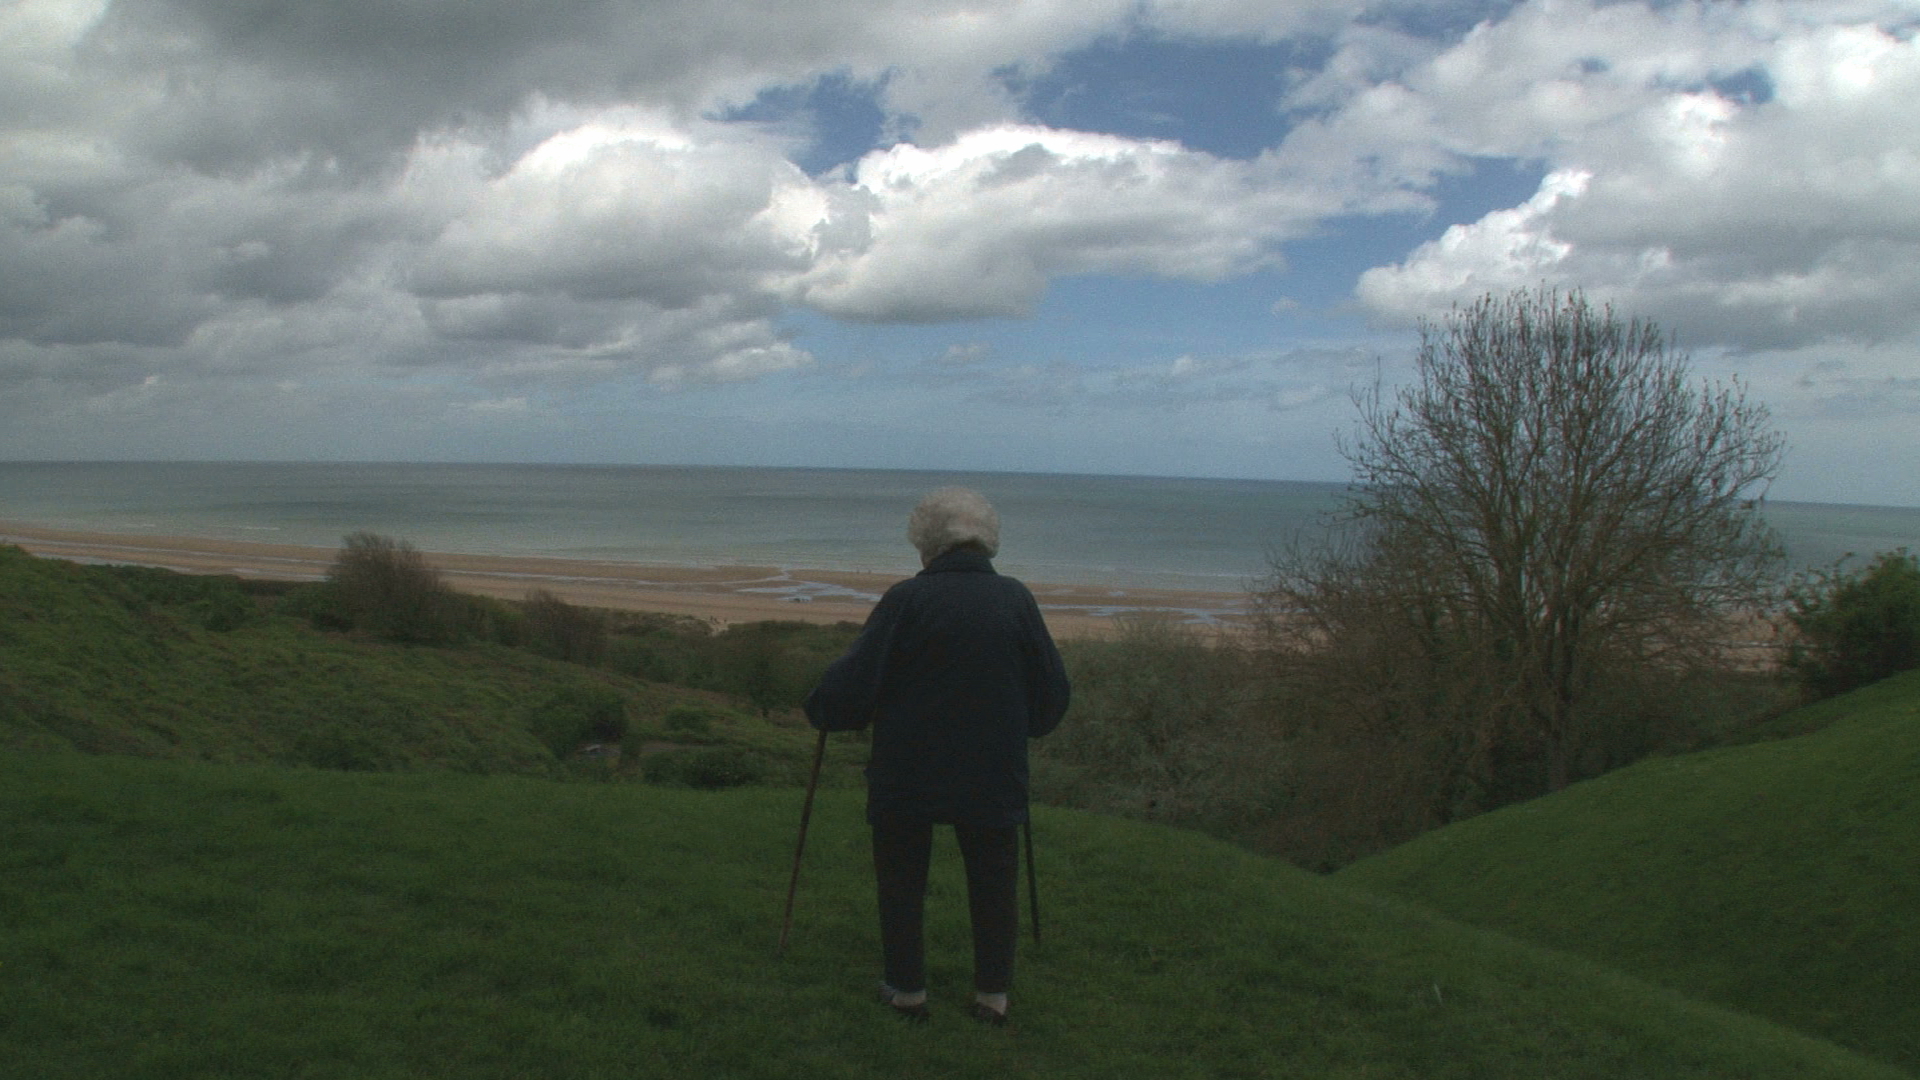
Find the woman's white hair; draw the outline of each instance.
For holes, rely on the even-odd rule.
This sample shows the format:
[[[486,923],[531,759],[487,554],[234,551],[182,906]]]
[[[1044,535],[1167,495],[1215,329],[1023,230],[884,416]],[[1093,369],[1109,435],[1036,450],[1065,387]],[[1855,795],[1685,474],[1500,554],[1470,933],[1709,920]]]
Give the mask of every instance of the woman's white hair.
[[[909,517],[907,537],[924,559],[930,560],[956,547],[973,545],[990,558],[997,554],[999,546],[999,520],[997,512],[983,495],[974,490],[958,487],[946,487],[931,492],[920,501]]]

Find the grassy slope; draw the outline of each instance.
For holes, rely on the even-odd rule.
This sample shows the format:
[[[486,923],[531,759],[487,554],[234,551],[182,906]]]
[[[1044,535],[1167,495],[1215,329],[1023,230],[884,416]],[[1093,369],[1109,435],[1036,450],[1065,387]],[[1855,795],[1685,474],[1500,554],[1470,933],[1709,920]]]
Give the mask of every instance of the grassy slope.
[[[1339,879],[1419,901],[1447,914],[1601,960],[1703,999],[1728,1003],[1920,1071],[1920,793],[1920,671],[1783,717],[1780,730],[1808,732],[1793,738],[1642,763],[1544,799],[1458,824],[1346,869]]]
[[[420,768],[550,775],[560,763],[533,733],[534,715],[558,694],[586,687],[617,693],[625,702],[636,745],[651,738],[688,739],[660,730],[660,718],[674,703],[708,703],[713,695],[645,683],[488,645],[436,648],[394,645],[312,631],[303,620],[267,615],[224,633],[203,629],[181,605],[156,602],[109,573],[0,546],[0,748],[59,750],[383,770]],[[737,710],[720,711],[735,722],[704,741],[737,743],[802,772],[812,743],[805,729],[760,723]]]
[[[868,997],[876,950],[857,792],[826,791],[814,821],[793,945],[784,960],[772,957],[799,799],[797,790],[746,789],[715,793],[440,773],[366,774],[0,750],[0,1071],[24,1077],[459,1077],[804,1076],[1496,1078],[1897,1077],[1902,1074],[1832,1046],[1509,938],[1462,926],[1190,834],[1067,812],[1042,813],[1036,826],[1048,942],[1025,950],[1013,1032],[980,1030],[959,1015],[967,980],[963,896],[950,843],[938,852],[929,931],[936,1022],[916,1029],[888,1018]]]
[[[554,665],[510,651],[412,649],[359,642],[312,632],[290,619],[261,619],[234,631],[212,633],[91,568],[27,556],[15,549],[0,547],[0,746],[255,761],[295,762],[340,742],[377,767],[423,765],[493,771],[538,771],[553,758],[528,732],[523,715],[531,698],[551,686]]]

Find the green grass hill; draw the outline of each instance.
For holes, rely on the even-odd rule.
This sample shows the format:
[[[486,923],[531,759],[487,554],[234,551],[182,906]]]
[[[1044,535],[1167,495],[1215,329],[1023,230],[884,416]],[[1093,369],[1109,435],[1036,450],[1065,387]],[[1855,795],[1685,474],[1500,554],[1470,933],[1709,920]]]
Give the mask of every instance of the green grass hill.
[[[15,548],[0,547],[0,746],[360,768],[438,767],[495,772],[540,772],[556,760],[527,723],[530,703],[581,677],[552,662],[513,650],[408,648],[313,632],[300,620],[262,616],[234,581],[131,568],[105,569],[31,557]]]
[[[1910,1070],[1920,1070],[1920,737],[1920,672],[1913,672],[1784,716],[1774,729],[1794,737],[1640,763],[1545,798],[1456,824],[1347,868],[1338,879],[1426,905],[1449,916],[1592,958],[1704,1000],[1719,1002],[1853,1047]]]
[[[231,578],[194,576],[137,567],[99,567],[34,557],[0,544],[0,747],[380,771],[427,769],[548,776],[608,775],[607,760],[581,761],[574,752],[589,741],[625,744],[625,774],[637,774],[639,757],[666,747],[683,772],[736,773],[784,783],[805,775],[812,735],[796,716],[766,720],[737,699],[554,660],[492,642],[471,640],[452,647],[399,645],[366,635],[319,632],[299,615],[284,613],[284,597]],[[836,755],[834,779],[850,783],[854,753]]]
[[[439,772],[374,773],[0,750],[0,1074],[37,1080],[147,1078],[840,1077],[1311,1077],[1317,1080],[1620,1078],[1883,1078],[1904,1074],[1821,1040],[1305,872],[1190,833],[1065,811],[1042,812],[1035,827],[1047,941],[1024,949],[1013,1030],[987,1030],[968,1022],[965,898],[950,843],[938,850],[928,926],[935,1021],[917,1028],[888,1017],[870,997],[877,950],[858,792],[826,791],[816,811],[791,949],[773,955],[801,793],[768,787],[707,791]]]
[[[856,775],[865,747],[853,736],[833,740],[790,954],[772,956],[801,794],[812,734],[789,708],[792,687],[840,646],[834,630],[799,636],[771,623],[743,635],[624,621],[595,667],[542,656],[521,608],[473,607],[484,628],[435,645],[401,645],[327,623],[314,590],[127,567],[76,566],[0,546],[0,1078],[781,1076],[1491,1078],[1900,1077],[1915,1066],[1911,918],[1916,683],[1896,683],[1782,719],[1780,742],[1659,762],[1445,832],[1333,882],[1191,833],[1060,810],[1042,811],[1037,830],[1048,941],[1024,953],[1014,1032],[979,1031],[961,1017],[967,986],[964,891],[950,850],[936,871],[929,930],[938,1020],[925,1030],[902,1027],[870,1001],[876,946]],[[589,740],[622,752],[583,758]]]

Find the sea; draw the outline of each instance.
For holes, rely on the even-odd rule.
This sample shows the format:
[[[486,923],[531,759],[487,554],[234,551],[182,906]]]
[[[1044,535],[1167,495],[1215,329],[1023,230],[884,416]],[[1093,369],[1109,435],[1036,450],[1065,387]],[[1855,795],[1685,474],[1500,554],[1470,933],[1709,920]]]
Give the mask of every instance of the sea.
[[[1001,571],[1050,584],[1242,592],[1265,574],[1272,553],[1293,542],[1323,539],[1347,488],[1341,483],[1127,476],[786,468],[521,464],[0,462],[0,520],[51,528],[333,547],[352,531],[369,531],[407,541],[423,551],[604,560],[681,567],[755,566],[907,574],[919,567],[904,534],[906,515],[923,493],[946,484],[977,488],[994,502],[1002,517]],[[1763,512],[1783,539],[1792,568],[1820,567],[1901,547],[1920,550],[1920,508],[1768,501]]]

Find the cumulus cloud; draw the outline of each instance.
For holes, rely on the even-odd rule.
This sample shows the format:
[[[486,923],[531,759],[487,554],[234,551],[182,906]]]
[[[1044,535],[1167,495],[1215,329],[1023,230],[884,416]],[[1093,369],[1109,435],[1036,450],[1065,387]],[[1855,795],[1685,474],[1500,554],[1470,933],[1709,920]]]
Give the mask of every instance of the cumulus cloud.
[[[1547,283],[1580,287],[1678,330],[1690,346],[1743,349],[1809,376],[1780,386],[1804,399],[1905,391],[1851,352],[1843,378],[1804,357],[1835,342],[1904,357],[1920,333],[1920,21],[1909,0],[1302,0],[822,0],[585,0],[395,4],[381,0],[19,0],[0,8],[0,407],[47,427],[98,411],[202,422],[217,401],[264,418],[382,395],[413,402],[407,417],[530,418],[547,391],[618,382],[648,393],[748,383],[813,368],[839,374],[884,363],[884,350],[815,362],[821,324],[904,325],[1031,317],[1062,279],[1091,276],[1206,283],[1286,270],[1289,245],[1381,214],[1412,219],[1444,209],[1446,187],[1484,162],[1518,162],[1546,177],[1530,198],[1440,223],[1357,279],[1357,300],[1380,321],[1401,326],[1488,290]],[[1230,160],[1169,139],[1037,123],[1020,93],[1075,51],[1133,41],[1290,45],[1266,152]],[[1345,394],[1345,352],[1301,352],[1320,368],[1218,358],[1201,347],[1157,341],[1144,352],[1184,359],[1087,364],[995,332],[992,345],[922,341],[903,356],[1008,401],[1223,402],[1293,408]],[[801,94],[824,79],[871,107],[874,133],[820,158],[809,122],[744,121],[762,95]],[[1307,303],[1263,298],[1256,307],[1289,322],[1316,316],[1351,277]]]
[[[935,321],[1029,314],[1053,277],[1086,273],[1145,274],[1210,281],[1279,263],[1278,241],[1304,231],[1333,204],[1323,194],[1286,187],[1268,163],[1231,161],[1184,149],[1175,143],[1062,131],[1026,125],[1003,125],[971,131],[948,145],[928,148],[905,144],[869,154],[858,163],[846,188],[831,193],[809,266],[781,283],[786,296],[841,318],[876,321]]]
[[[810,179],[769,145],[619,110],[588,117],[548,136],[494,175],[449,183],[444,158],[478,170],[481,155],[451,144],[420,149],[412,172],[456,192],[444,226],[406,265],[406,286],[429,301],[435,326],[469,335],[546,327],[577,340],[587,305],[618,300],[611,317],[642,304],[655,311],[687,308],[724,296],[747,306],[784,300],[838,317],[875,322],[932,322],[1029,313],[1055,276],[1090,273],[1137,273],[1211,281],[1277,263],[1279,239],[1308,228],[1327,204],[1276,182],[1267,163],[1226,161],[1173,144],[1011,124],[979,129],[943,146],[899,145],[867,155],[849,171]]]
[[[272,340],[355,323],[370,302],[384,310],[361,344],[392,365],[459,362],[488,379],[607,376],[634,369],[664,386],[745,379],[807,366],[812,358],[776,327],[783,304],[871,322],[936,321],[1029,313],[1057,275],[1136,272],[1211,281],[1278,262],[1277,240],[1309,227],[1322,206],[1254,164],[1223,161],[1170,144],[997,122],[940,143],[903,143],[870,153],[848,171],[811,179],[794,165],[780,134],[693,117],[687,102],[711,101],[736,76],[728,50],[702,55],[705,75],[648,73],[643,103],[595,104],[596,95],[634,94],[640,69],[613,56],[628,27],[625,6],[572,5],[513,49],[518,16],[427,8],[410,23],[383,5],[360,12],[254,3],[245,13],[186,1],[136,0],[109,8],[37,0],[24,46],[77,103],[98,90],[92,115],[18,122],[4,146],[17,181],[0,191],[0,260],[16,270],[0,288],[0,332],[31,345],[193,350],[214,342],[229,366],[254,342],[263,367],[280,359]],[[756,30],[735,51],[763,50],[756,77],[855,53],[917,55],[922,73],[964,66],[984,77],[1012,57],[1039,60],[1118,18],[1114,7],[1023,5],[995,20],[968,6],[885,13],[829,51],[816,21],[801,39]],[[950,30],[912,51],[905,43],[928,18]],[[659,7],[661,18],[719,18],[698,4]],[[557,67],[551,50],[592,54]],[[296,354],[316,361],[325,350],[302,343]]]
[[[1407,72],[1395,91],[1418,104],[1431,145],[1457,153],[1529,155],[1552,166],[1529,202],[1450,229],[1397,264],[1363,274],[1357,293],[1376,312],[1402,322],[1488,292],[1546,283],[1580,288],[1677,329],[1689,340],[1767,349],[1837,338],[1876,343],[1920,332],[1920,172],[1920,37],[1871,23],[1813,23],[1804,6],[1786,4],[1641,6],[1537,2]],[[1519,106],[1503,112],[1478,99],[1488,92]]]
[[[808,180],[792,163],[760,146],[721,140],[699,141],[657,120],[614,112],[554,134],[517,159],[503,174],[480,181],[472,197],[412,263],[408,286],[423,296],[466,296],[489,293],[552,292],[582,300],[631,299],[666,308],[688,307],[704,297],[748,291],[770,272],[799,267],[805,255],[798,238],[785,233],[788,201],[809,202]]]

